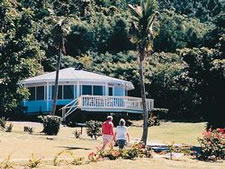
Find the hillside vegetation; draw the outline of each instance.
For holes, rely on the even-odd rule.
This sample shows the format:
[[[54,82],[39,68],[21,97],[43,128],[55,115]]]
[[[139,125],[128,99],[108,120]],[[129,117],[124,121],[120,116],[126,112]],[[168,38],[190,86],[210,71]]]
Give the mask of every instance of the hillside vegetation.
[[[20,86],[19,82],[28,77],[55,70],[57,57],[59,53],[58,49],[59,33],[53,28],[62,19],[64,23],[62,34],[65,38],[65,48],[61,68],[72,67],[102,73],[114,77],[131,81],[136,88],[129,95],[140,96],[139,81],[136,47],[132,42],[130,36],[133,30],[132,21],[132,16],[127,4],[138,5],[140,0],[57,0],[0,0],[0,96],[0,116],[10,116],[21,111],[19,104],[21,100],[28,97],[28,91]],[[155,98],[155,107],[162,107],[170,109],[167,118],[206,120],[218,127],[225,124],[224,118],[225,74],[225,6],[224,1],[216,0],[158,0],[159,14],[153,28],[154,33],[153,52],[145,61],[145,78],[147,97]]]

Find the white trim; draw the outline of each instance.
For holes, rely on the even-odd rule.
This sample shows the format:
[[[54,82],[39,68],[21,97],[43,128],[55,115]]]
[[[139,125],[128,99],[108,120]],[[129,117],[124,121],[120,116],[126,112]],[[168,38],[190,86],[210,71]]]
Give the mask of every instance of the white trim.
[[[47,104],[46,108],[48,112],[49,108],[49,83],[47,81],[47,90],[46,88],[47,92],[47,99],[46,97],[47,101],[46,99]]]
[[[105,83],[105,96],[109,96],[109,92],[108,87],[109,89],[108,83]]]
[[[80,89],[80,85],[78,80],[77,83],[77,97],[81,96],[80,95],[80,91],[79,93]]]
[[[73,93],[74,97],[75,100],[76,96],[76,84],[74,84],[73,86],[74,90],[73,88],[74,93],[73,91],[74,95]]]

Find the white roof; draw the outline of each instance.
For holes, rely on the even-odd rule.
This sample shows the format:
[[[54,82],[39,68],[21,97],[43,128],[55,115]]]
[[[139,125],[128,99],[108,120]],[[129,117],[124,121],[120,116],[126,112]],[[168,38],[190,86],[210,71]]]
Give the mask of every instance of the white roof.
[[[84,82],[86,81],[91,82],[89,81],[98,82],[117,83],[119,84],[126,85],[127,89],[129,90],[134,89],[134,87],[132,83],[128,81],[118,79],[114,78],[104,75],[96,73],[86,71],[82,70],[76,70],[73,68],[64,68],[66,69],[61,69],[59,72],[59,82],[67,81],[71,82],[80,81]],[[54,72],[48,73],[34,77],[26,79],[22,81],[22,84],[29,84],[47,82],[55,82],[56,72],[55,70]]]

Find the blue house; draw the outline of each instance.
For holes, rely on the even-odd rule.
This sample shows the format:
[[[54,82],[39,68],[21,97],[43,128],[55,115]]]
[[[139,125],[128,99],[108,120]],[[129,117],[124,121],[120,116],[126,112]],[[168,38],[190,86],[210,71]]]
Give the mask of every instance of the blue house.
[[[133,97],[128,96],[128,91],[135,88],[131,82],[110,77],[100,74],[86,71],[82,70],[76,70],[73,68],[67,68],[59,71],[59,88],[57,101],[56,105],[61,108],[62,112],[62,116],[65,118],[72,113],[79,109],[83,111],[112,112],[142,113],[142,103],[141,98]],[[29,115],[42,114],[49,114],[52,109],[53,98],[54,92],[54,87],[56,72],[53,72],[26,79],[22,83],[25,87],[29,89],[30,94],[29,99],[23,101],[23,105],[25,109],[24,113]],[[152,110],[154,101],[151,99],[147,99],[147,106],[148,110]]]

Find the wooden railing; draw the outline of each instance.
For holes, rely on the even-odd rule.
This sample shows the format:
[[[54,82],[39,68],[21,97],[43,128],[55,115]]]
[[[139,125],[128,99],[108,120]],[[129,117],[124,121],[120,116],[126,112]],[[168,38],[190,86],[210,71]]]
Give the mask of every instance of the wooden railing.
[[[82,109],[83,108],[98,108],[115,109],[123,109],[138,110],[142,110],[142,99],[140,98],[125,96],[98,96],[82,95],[84,96],[80,96],[78,100],[78,107]],[[154,100],[152,99],[146,99],[147,106],[147,110],[152,110],[154,106]]]

